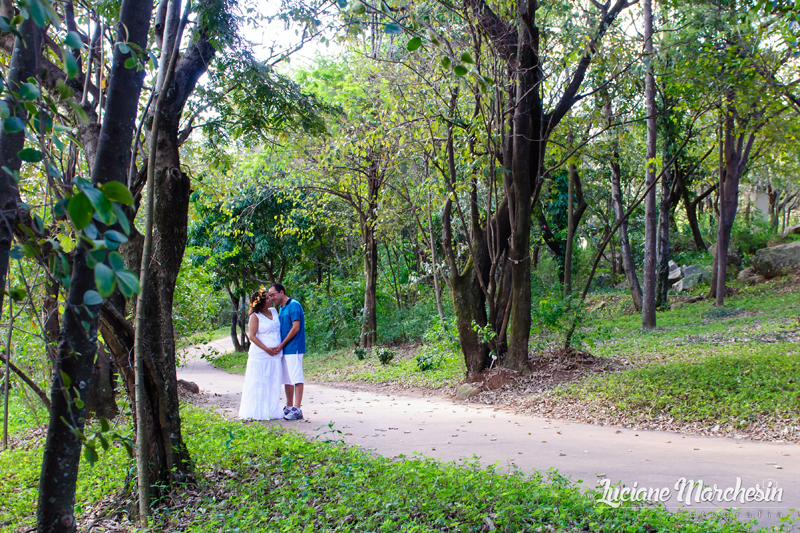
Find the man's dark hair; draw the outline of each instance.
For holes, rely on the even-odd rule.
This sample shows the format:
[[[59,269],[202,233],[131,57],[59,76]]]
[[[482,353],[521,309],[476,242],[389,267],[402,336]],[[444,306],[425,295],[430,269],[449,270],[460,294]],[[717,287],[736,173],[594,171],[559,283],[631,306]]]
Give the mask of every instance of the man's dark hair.
[[[276,288],[274,289],[278,292],[283,292],[285,296],[285,294],[286,294],[284,286],[281,284],[276,282],[271,284],[271,287]]]

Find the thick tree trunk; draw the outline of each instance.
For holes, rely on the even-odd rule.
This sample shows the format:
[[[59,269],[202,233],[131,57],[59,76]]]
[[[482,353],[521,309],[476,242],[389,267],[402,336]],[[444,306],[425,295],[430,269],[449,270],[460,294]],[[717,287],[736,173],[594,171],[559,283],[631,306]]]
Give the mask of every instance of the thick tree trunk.
[[[512,128],[513,134],[512,144],[511,181],[509,204],[511,231],[509,254],[509,264],[511,275],[511,293],[512,305],[508,328],[508,350],[502,365],[513,370],[528,370],[528,348],[531,324],[531,279],[530,239],[533,189],[538,180],[541,154],[545,143],[542,137],[540,102],[538,96],[537,58],[534,51],[538,51],[538,28],[521,25],[518,29],[516,89]],[[532,15],[527,10],[533,7],[521,1],[518,7],[518,16],[523,19]],[[531,139],[539,139],[535,144]]]
[[[148,449],[151,485],[155,487],[167,487],[188,475],[190,457],[182,438],[177,387],[175,343],[172,314],[175,287],[186,245],[190,191],[190,179],[181,170],[178,136],[179,123],[185,103],[215,53],[214,49],[206,39],[201,38],[189,46],[176,67],[173,84],[164,90],[168,91],[161,116],[157,147],[149,147],[156,150],[153,258],[148,284],[143,288],[145,298],[150,304],[144,316],[146,379]]]
[[[645,254],[643,272],[642,330],[653,330],[656,326],[656,293],[657,227],[656,194],[654,186],[645,197]],[[654,181],[656,176],[656,168],[657,124],[655,96],[655,81],[653,65],[654,56],[653,39],[653,23],[652,4],[651,0],[644,0],[643,9],[644,13],[645,53],[647,57],[645,88],[645,95],[647,115],[646,173],[645,186],[649,187]]]
[[[75,488],[82,444],[73,431],[84,427],[85,405],[76,401],[79,394],[84,399],[90,385],[92,368],[97,347],[97,328],[101,305],[84,305],[83,299],[85,292],[96,289],[93,271],[86,262],[87,251],[82,242],[75,250],[70,290],[67,297],[60,334],[51,395],[52,403],[40,479],[36,529],[40,533],[75,531],[74,508]],[[136,69],[125,68],[124,62],[129,55],[115,47],[108,89],[108,108],[105,114],[101,137],[92,171],[92,181],[95,185],[111,181],[127,183],[127,166],[144,72]],[[122,0],[118,38],[145,49],[152,10],[152,0]]]

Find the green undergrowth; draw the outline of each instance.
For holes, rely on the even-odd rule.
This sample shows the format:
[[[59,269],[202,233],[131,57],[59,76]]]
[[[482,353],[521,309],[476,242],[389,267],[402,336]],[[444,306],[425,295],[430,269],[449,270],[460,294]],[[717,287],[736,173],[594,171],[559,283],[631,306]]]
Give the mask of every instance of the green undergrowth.
[[[769,283],[748,287],[736,285],[737,294],[727,297],[723,308],[716,308],[711,301],[704,300],[694,303],[675,302],[672,309],[657,313],[657,330],[647,332],[641,331],[641,316],[637,313],[620,313],[621,303],[630,297],[594,296],[588,303],[588,309],[597,309],[585,330],[603,330],[608,338],[591,349],[592,355],[614,359],[618,364],[618,371],[590,377],[582,381],[563,385],[554,390],[553,399],[583,403],[591,411],[609,416],[644,421],[657,418],[679,424],[701,424],[729,431],[762,425],[782,426],[800,420],[800,321],[800,288],[792,284],[791,278],[780,278]]]
[[[421,371],[415,357],[419,350],[413,346],[401,357],[396,358],[386,365],[382,365],[374,354],[370,354],[363,360],[358,360],[351,350],[343,350],[322,356],[313,357],[303,362],[309,370],[309,376],[316,381],[325,381],[340,382],[347,381],[377,384],[392,383],[402,383],[413,386],[432,388],[440,388],[454,385],[463,379],[465,372],[464,358],[460,353],[452,352],[445,353],[440,357],[438,366],[429,370]]]
[[[218,472],[202,482],[208,485],[200,494],[214,493],[214,497],[202,496],[203,516],[188,522],[187,532],[248,531],[387,531],[535,531],[539,526],[548,531],[575,531],[640,532],[651,531],[742,532],[750,530],[727,515],[698,520],[689,514],[672,514],[660,508],[610,509],[596,503],[594,493],[583,494],[572,482],[553,471],[544,476],[536,472],[529,474],[515,468],[481,467],[475,461],[444,463],[419,456],[388,459],[336,442],[311,441],[299,434],[260,424],[245,425],[223,419],[187,405],[182,411],[185,435],[200,472]],[[160,530],[197,513],[197,509],[186,508],[161,516]]]
[[[383,366],[374,354],[370,354],[363,360],[358,360],[352,350],[339,350],[325,354],[305,354],[303,363],[305,379],[320,382],[358,382],[375,384],[392,383],[402,383],[414,386],[430,388],[439,388],[457,384],[463,377],[466,371],[462,355],[456,352],[449,352],[442,354],[436,367],[429,370],[422,371],[413,356],[418,352],[416,347],[404,348],[402,355]],[[247,354],[243,352],[233,352],[217,357],[212,361],[215,366],[230,372],[243,374],[246,369]]]
[[[247,352],[229,352],[213,359],[212,364],[218,368],[234,373],[245,374],[247,359],[248,355]]]
[[[217,532],[222,531],[287,531],[374,532],[483,531],[490,529],[498,531],[569,531],[635,532],[673,531],[698,532],[744,532],[752,530],[729,515],[718,514],[702,517],[683,512],[674,514],[658,507],[612,509],[596,502],[597,493],[581,491],[577,485],[553,470],[545,474],[494,465],[482,468],[476,460],[446,463],[416,455],[389,459],[343,444],[335,427],[316,440],[274,425],[230,421],[199,407],[181,405],[182,430],[196,469],[197,486],[177,489],[175,501],[183,503],[173,509],[155,508],[153,531]],[[0,532],[26,530],[33,527],[42,444],[41,439],[0,454]],[[91,467],[82,462],[78,479],[76,515],[90,511],[95,503],[119,490],[133,463],[121,448],[113,446]]]
[[[33,421],[31,417],[20,416],[26,409],[12,401],[10,411],[16,415],[9,417],[12,424],[17,420],[11,433],[13,446],[7,450],[0,452],[0,533],[30,530],[35,526],[35,516],[44,440],[37,437],[25,438],[26,434],[33,429]],[[82,455],[76,491],[76,515],[80,515],[105,496],[110,495],[122,489],[126,475],[135,466],[125,450],[120,444],[112,443],[108,451],[99,451],[99,460],[91,467]],[[132,432],[129,426],[113,429],[125,433]]]
[[[713,350],[693,348],[682,354],[672,353],[673,361],[649,364],[642,367],[560,387],[556,392],[556,397],[587,401],[596,401],[620,414],[654,416],[665,415],[680,423],[701,422],[712,426],[716,425],[743,428],[753,422],[771,418],[800,420],[800,348],[794,343],[757,344],[747,343],[714,347]]]

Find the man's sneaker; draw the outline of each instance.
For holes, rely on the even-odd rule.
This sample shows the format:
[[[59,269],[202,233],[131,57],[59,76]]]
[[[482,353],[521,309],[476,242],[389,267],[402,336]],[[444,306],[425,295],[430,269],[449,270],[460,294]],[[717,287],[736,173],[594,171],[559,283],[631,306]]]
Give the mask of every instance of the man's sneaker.
[[[289,412],[291,412],[293,408],[294,407],[289,406],[285,406],[283,409],[283,413],[285,417]]]
[[[301,410],[300,409],[295,407],[291,407],[291,411],[290,412],[286,414],[284,418],[288,420],[301,420],[303,419],[303,415]]]

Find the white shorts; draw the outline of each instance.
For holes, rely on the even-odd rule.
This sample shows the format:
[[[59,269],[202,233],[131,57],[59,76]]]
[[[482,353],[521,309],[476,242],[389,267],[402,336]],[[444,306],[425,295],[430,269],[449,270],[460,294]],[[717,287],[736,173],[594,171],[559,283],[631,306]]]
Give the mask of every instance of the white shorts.
[[[283,357],[285,364],[286,373],[283,375],[289,378],[285,382],[285,384],[299,384],[304,383],[303,369],[302,364],[304,354],[284,354]]]

